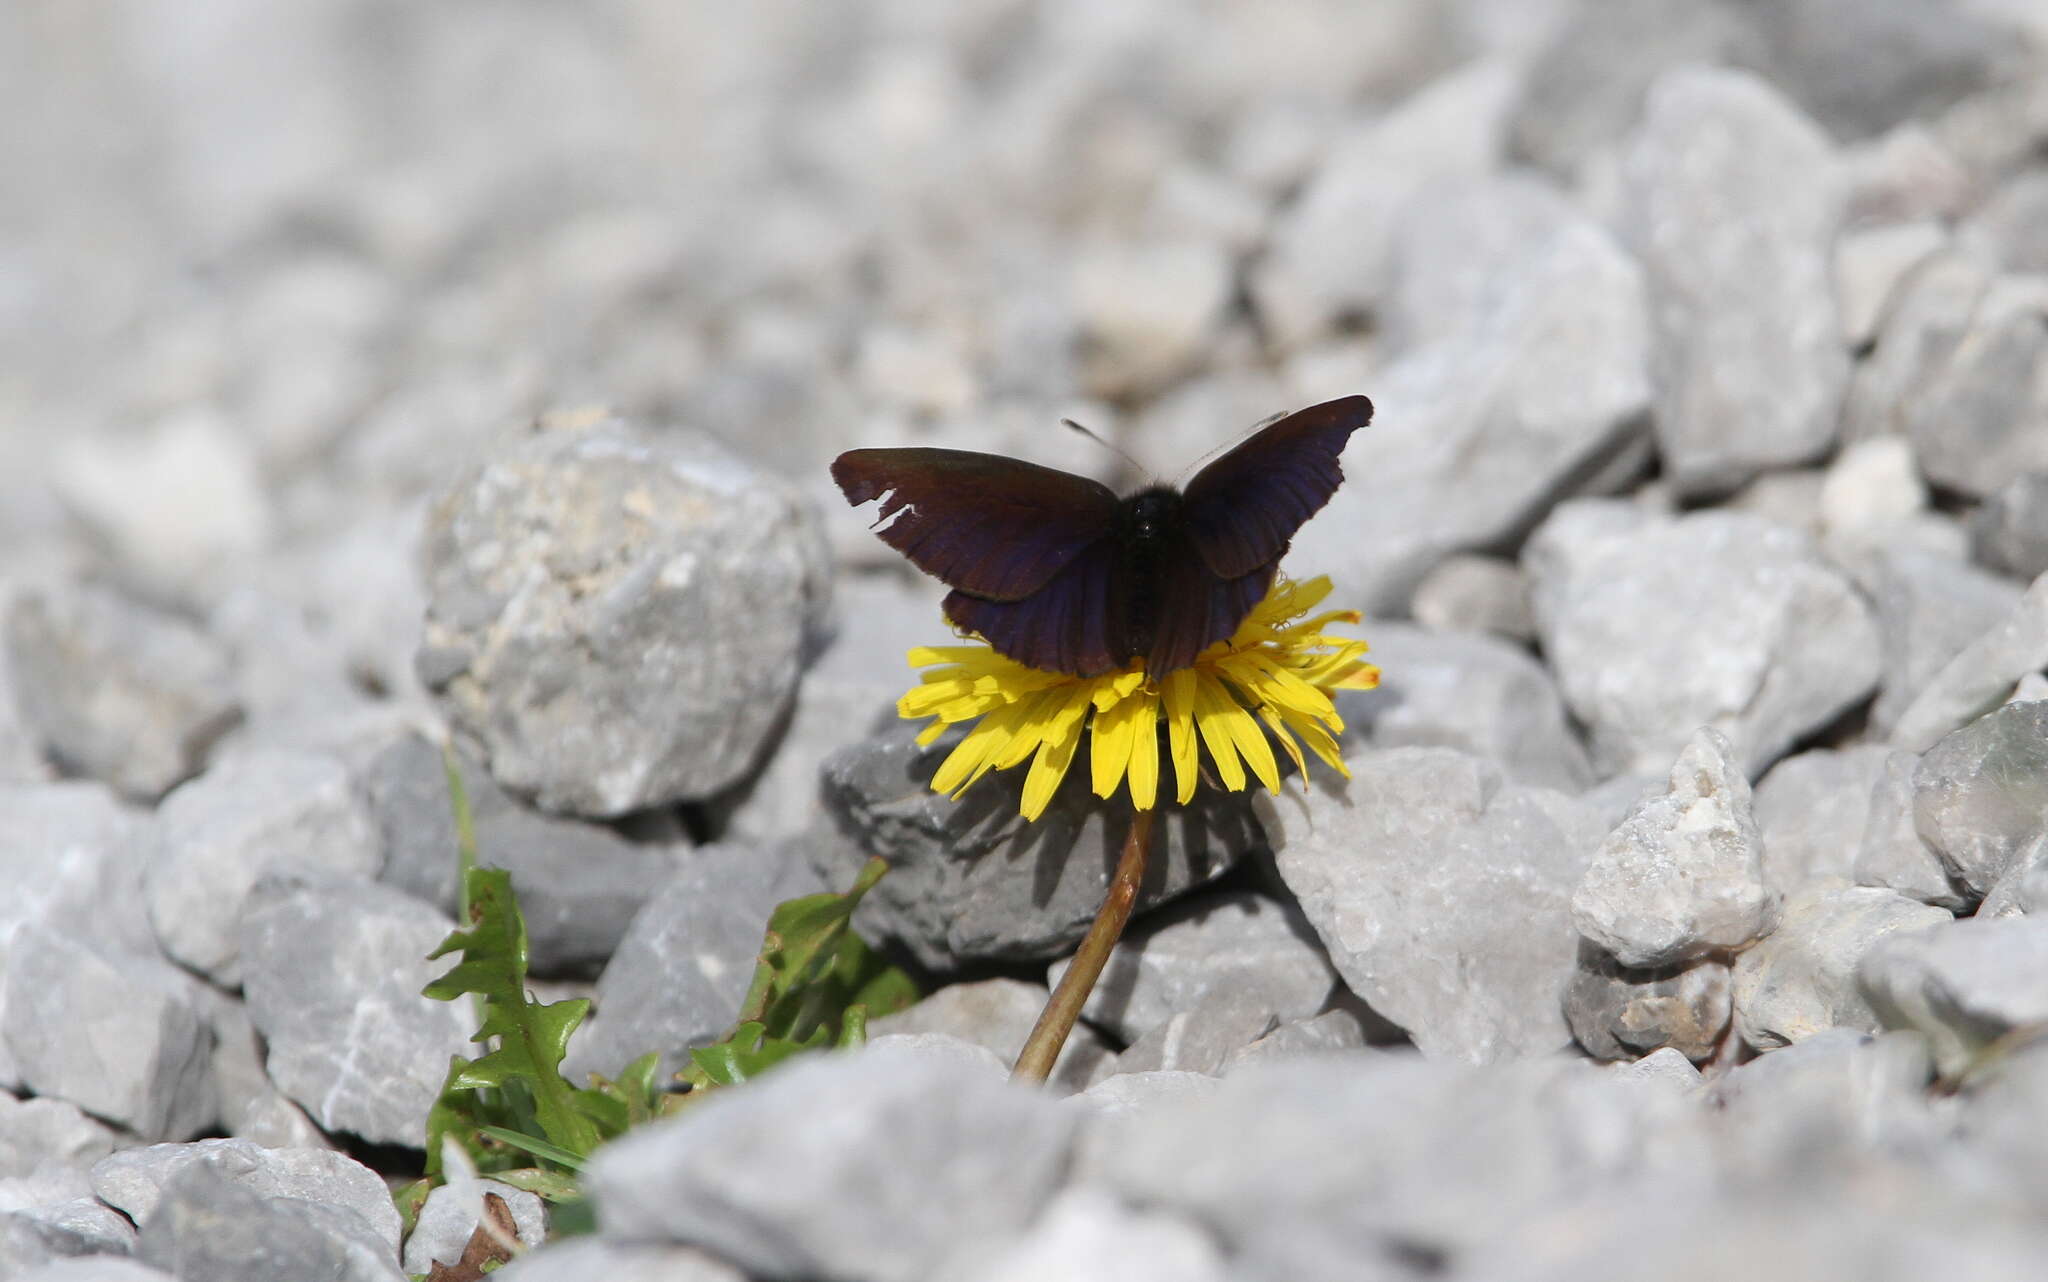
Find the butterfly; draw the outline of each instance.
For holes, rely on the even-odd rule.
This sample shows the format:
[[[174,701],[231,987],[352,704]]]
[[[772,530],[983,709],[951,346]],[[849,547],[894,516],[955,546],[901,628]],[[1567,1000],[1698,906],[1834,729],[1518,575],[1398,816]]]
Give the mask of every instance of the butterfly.
[[[852,505],[880,499],[876,531],[883,541],[952,589],[941,607],[951,624],[985,639],[995,651],[1032,668],[1088,678],[1143,660],[1148,673],[1161,674],[1187,666],[1208,646],[1231,635],[1266,593],[1295,532],[1329,501],[1343,479],[1338,459],[1353,432],[1369,424],[1373,405],[1360,395],[1300,409],[1261,428],[1198,472],[1183,490],[1154,485],[1124,498],[1092,479],[1003,456],[938,448],[854,449],[832,463],[832,477]]]

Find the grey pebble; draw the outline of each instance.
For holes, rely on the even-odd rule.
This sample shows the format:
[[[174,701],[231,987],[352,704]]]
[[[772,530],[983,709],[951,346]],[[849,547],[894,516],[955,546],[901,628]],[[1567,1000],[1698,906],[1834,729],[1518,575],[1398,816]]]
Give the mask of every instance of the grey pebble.
[[[166,953],[230,990],[241,984],[240,934],[251,891],[266,873],[294,869],[320,871],[337,876],[374,877],[383,863],[382,841],[342,762],[330,756],[293,750],[259,750],[227,756],[165,798],[157,811],[156,840],[150,851],[143,882],[151,918]]]
[[[1761,840],[1752,811],[1752,793],[1725,735],[1703,727],[1671,766],[1668,792],[1642,801],[1597,848],[1571,898],[1571,916],[1577,930],[1630,968],[1663,966],[1743,946],[1769,932],[1777,917],[1778,896],[1764,883]]]
[[[1043,817],[1027,825],[1017,814],[1024,769],[991,773],[956,801],[932,792],[927,783],[958,736],[948,734],[929,748],[917,747],[915,726],[900,724],[828,757],[822,773],[832,833],[807,842],[813,866],[828,885],[848,885],[871,855],[888,858],[892,870],[863,902],[854,922],[870,939],[895,938],[928,967],[945,970],[978,960],[1047,961],[1072,951],[1095,916],[1122,846],[1130,804],[1122,793],[1106,801],[1093,796],[1084,763],[1071,770]],[[1204,787],[1187,807],[1164,808],[1154,825],[1139,913],[1220,875],[1264,840],[1245,795]]]
[[[1840,749],[1815,748],[1778,761],[1753,790],[1752,808],[1762,844],[1763,879],[1771,889],[1784,896],[1818,883],[1850,883],[1869,817],[1871,795],[1885,769],[1890,750],[1881,745],[1866,744]]]
[[[2017,475],[1983,502],[1971,518],[1972,553],[1979,562],[1991,569],[2029,581],[2048,571],[2048,469]]]
[[[1322,1011],[1338,981],[1318,938],[1299,908],[1250,892],[1188,898],[1132,925],[1113,950],[1084,1007],[1083,1016],[1130,1042],[1179,1012],[1201,1011],[1211,1019],[1241,1012],[1283,1022]],[[1069,967],[1070,959],[1052,965],[1047,982],[1056,986]]]
[[[451,1054],[473,1054],[474,1011],[466,999],[446,1003],[425,997],[420,990],[455,964],[451,959],[426,960],[454,927],[451,919],[401,892],[370,881],[320,880],[305,883],[259,882],[244,922],[241,943],[249,1017],[268,1043],[267,1070],[274,1083],[326,1130],[350,1132],[377,1143],[423,1146],[428,1109],[439,1093]]]
[[[1046,987],[1001,977],[946,985],[905,1010],[869,1020],[870,1038],[899,1034],[947,1033],[990,1050],[1006,1066],[1015,1062],[1051,995]],[[1055,1091],[1072,1092],[1085,1089],[1090,1082],[1109,1070],[1116,1054],[1085,1018],[1074,1026],[1047,1081]],[[1095,990],[1101,994],[1107,973]]]
[[[1728,1027],[1731,1010],[1730,968],[1727,963],[1710,959],[1650,969],[1626,968],[1590,943],[1581,945],[1579,963],[1563,994],[1563,1011],[1579,1045],[1596,1058],[1604,1060],[1631,1059],[1667,1048],[1675,1050],[1691,1061],[1704,1061],[1715,1053]]]
[[[788,707],[804,652],[821,623],[826,590],[816,516],[793,492],[701,435],[606,419],[593,423],[542,426],[452,483],[429,515],[424,561],[429,601],[420,672],[455,722],[482,743],[498,782],[549,809],[602,817],[713,794],[744,777]]]
[[[530,965],[536,975],[560,977],[594,973],[614,954],[634,917],[675,873],[685,852],[663,843],[634,841],[603,825],[539,812],[506,792],[473,759],[458,751],[456,761],[473,822],[479,866],[508,869],[527,929]],[[441,750],[421,735],[407,730],[394,738],[361,769],[361,784],[387,852],[381,879],[452,915],[456,907],[460,865],[452,804]]]
[[[2018,863],[2023,852],[2048,834],[2048,701],[2006,704],[1948,735],[1922,756],[1914,776],[1914,820],[1920,836],[1944,863],[1953,879],[1975,897],[1980,897]]]
[[[1725,494],[1762,469],[1806,462],[1823,454],[1833,440],[1849,373],[1830,276],[1830,249],[1839,223],[1843,190],[1831,143],[1814,122],[1771,86],[1750,75],[1722,68],[1679,67],[1664,74],[1649,88],[1641,121],[1626,144],[1623,162],[1623,238],[1643,260],[1655,330],[1655,426],[1666,475],[1682,495]]]
[[[350,1209],[395,1254],[399,1244],[400,1218],[382,1178],[352,1158],[329,1150],[269,1148],[243,1139],[215,1139],[123,1149],[94,1164],[92,1171],[93,1192],[140,1224],[152,1218],[167,1189],[190,1168],[203,1167],[224,1181],[268,1198],[283,1197]]]
[[[6,616],[6,650],[21,714],[62,770],[99,779],[137,800],[152,800],[201,768],[212,745],[233,727],[240,714],[231,657],[218,642],[188,622],[106,586],[80,583],[58,591],[22,594],[12,602]]]
[[[1448,749],[1402,748],[1353,757],[1351,779],[1260,802],[1281,877],[1300,902],[1346,985],[1375,1011],[1406,1031],[1426,1054],[1481,1062],[1558,1050],[1570,1040],[1558,1003],[1576,953],[1569,898],[1600,835],[1592,810],[1559,793],[1505,782],[1493,765]]]
[[[872,1047],[861,1053],[820,1055],[793,1063],[744,1090],[718,1095],[672,1120],[640,1129],[599,1153],[584,1175],[609,1239],[624,1243],[678,1243],[703,1247],[751,1272],[780,1276],[811,1274],[915,1282],[954,1249],[1023,1228],[1039,1212],[1061,1180],[1074,1120],[1045,1097],[907,1047]],[[830,1126],[789,1126],[790,1109],[833,1121]],[[837,1195],[855,1184],[865,1191],[856,1202]]]
[[[1734,997],[1736,1028],[1746,1043],[1763,1050],[1784,1046],[1836,1028],[1875,1034],[1883,1025],[1857,985],[1857,966],[1874,944],[1895,932],[1919,930],[1953,920],[1948,911],[1878,887],[1812,888],[1789,896],[1774,932],[1736,959]]]
[[[1857,885],[1889,888],[1919,901],[1955,910],[1968,906],[1969,898],[1953,881],[1942,861],[1919,834],[1915,817],[1915,777],[1920,759],[1917,754],[1894,750],[1885,759],[1883,771],[1873,784],[1860,847],[1852,869]]]
[[[167,1181],[153,1210],[142,1223],[136,1254],[141,1261],[167,1269],[180,1278],[202,1277],[223,1282],[268,1282],[281,1276],[331,1279],[335,1282],[403,1282],[394,1247],[354,1209],[288,1196],[267,1196],[198,1162]]]
[[[1937,1067],[1950,1078],[1967,1071],[1981,1053],[2004,1033],[2048,1020],[2048,919],[2021,917],[1981,921],[1964,919],[1918,931],[1895,933],[1868,949],[1858,966],[1857,979],[1864,995],[1886,1028],[1913,1030],[1928,1038]]]
[[[1890,738],[1895,746],[1924,753],[1945,735],[1998,706],[2025,675],[2048,669],[2048,572],[2033,581],[2008,613],[1966,646],[1933,675],[1900,716]]]
[[[1799,739],[1821,728],[1869,695],[1881,676],[1880,635],[1868,605],[1845,577],[1821,558],[1811,538],[1754,515],[1708,511],[1667,520],[1605,499],[1564,504],[1531,538],[1523,553],[1542,644],[1570,711],[1589,728],[1596,762],[1607,772],[1661,773],[1701,725],[1713,725],[1734,741],[1743,772],[1757,776]]]

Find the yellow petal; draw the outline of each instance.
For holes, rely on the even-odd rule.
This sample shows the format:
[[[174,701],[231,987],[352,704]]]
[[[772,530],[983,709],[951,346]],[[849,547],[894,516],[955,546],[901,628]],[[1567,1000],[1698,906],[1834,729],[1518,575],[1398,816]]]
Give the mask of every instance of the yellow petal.
[[[1135,710],[1140,700],[1127,700],[1113,705],[1107,710],[1098,709],[1091,727],[1091,783],[1095,795],[1107,798],[1113,793],[1125,774],[1137,728]]]
[[[1157,697],[1149,695],[1126,702],[1136,710],[1130,714],[1136,723],[1128,770],[1129,788],[1134,807],[1139,810],[1151,810],[1156,803],[1159,774],[1159,757],[1156,725],[1159,703]]]
[[[1194,714],[1202,740],[1217,768],[1220,782],[1231,791],[1243,790],[1247,777],[1227,722],[1227,708],[1237,708],[1235,702],[1215,678],[1198,673]]]
[[[1084,682],[1076,685],[1056,711],[1042,721],[1042,743],[1027,775],[1020,808],[1025,820],[1035,820],[1043,813],[1071,765],[1081,737],[1083,717],[1090,705],[1090,690]]]
[[[1305,759],[1298,743],[1288,730],[1284,721],[1271,704],[1261,703],[1258,708],[1259,715],[1291,759],[1305,789],[1307,785],[1307,769]]]
[[[1277,763],[1270,745],[1255,719],[1220,680],[1207,682],[1211,712],[1203,723],[1217,725],[1228,737],[1235,750],[1251,768],[1254,775],[1271,791],[1277,793],[1279,786]]]
[[[1162,691],[1168,726],[1170,752],[1176,778],[1178,804],[1185,804],[1192,799],[1198,782],[1199,762],[1195,722],[1195,697],[1197,678],[1195,669],[1185,668],[1166,674]]]

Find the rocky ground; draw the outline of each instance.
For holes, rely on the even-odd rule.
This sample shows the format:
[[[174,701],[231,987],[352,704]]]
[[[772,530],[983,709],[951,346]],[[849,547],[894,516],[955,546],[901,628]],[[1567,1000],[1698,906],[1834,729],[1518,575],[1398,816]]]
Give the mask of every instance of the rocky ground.
[[[477,1190],[451,1184],[404,1242],[385,1180],[418,1172],[425,1114],[471,1012],[420,996],[455,900],[455,845],[439,745],[461,748],[485,858],[513,870],[545,989],[597,998],[569,1062],[579,1074],[718,1035],[733,1020],[770,907],[892,860],[857,921],[931,987],[862,1053],[814,1057],[616,1143],[589,1170],[601,1230],[519,1259],[507,1282],[1110,1279],[2033,1279],[2048,1273],[2048,884],[2048,13],[2031,0],[1421,0],[1158,3],[391,5],[368,0],[88,5],[28,0],[0,18],[0,1089],[0,1278],[395,1279],[460,1251]],[[844,447],[925,442],[1001,451],[1127,483],[1125,463],[1055,424],[1071,414],[1167,477],[1268,414],[1360,391],[1379,409],[1287,564],[1364,609],[1384,687],[1347,697],[1349,781],[1319,775],[1275,798],[1213,795],[1171,818],[1141,914],[1046,1093],[1001,1078],[1105,884],[1117,813],[1074,784],[1028,829],[1000,777],[951,804],[923,790],[935,760],[891,714],[907,646],[943,640],[933,586],[907,573],[831,490],[824,464]],[[542,1207],[513,1195],[520,1235],[541,1241]]]

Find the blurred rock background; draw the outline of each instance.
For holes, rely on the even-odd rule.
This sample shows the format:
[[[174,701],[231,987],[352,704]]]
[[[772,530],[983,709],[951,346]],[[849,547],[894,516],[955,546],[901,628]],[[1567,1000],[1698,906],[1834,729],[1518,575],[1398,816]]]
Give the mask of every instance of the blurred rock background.
[[[1141,1241],[1117,1277],[1585,1277],[1617,1257],[1684,1278],[1776,1252],[1796,1277],[2039,1276],[2048,1005],[2048,681],[2048,10],[2033,0],[1373,0],[795,3],[20,0],[0,8],[0,882],[0,1278],[76,1254],[141,1252],[134,1276],[230,1277],[239,1241],[282,1240],[352,1277],[395,1276],[400,1242],[339,1146],[402,1167],[464,1020],[416,995],[454,903],[441,742],[458,745],[487,857],[515,870],[543,977],[600,1002],[570,1061],[579,1072],[718,1034],[732,1018],[770,906],[849,877],[871,850],[896,863],[860,921],[939,990],[894,1026],[928,1107],[857,1058],[824,1088],[885,1120],[818,1160],[819,1197],[877,1187],[860,1154],[909,1144],[888,1195],[922,1207],[986,1177],[932,1099],[978,1110],[989,1088],[946,1036],[1010,1055],[1100,891],[1117,815],[1073,788],[1027,833],[1000,779],[955,806],[922,789],[932,763],[891,715],[907,646],[941,640],[934,586],[907,572],[830,487],[824,465],[845,447],[926,443],[1007,453],[1127,484],[1121,459],[1057,425],[1080,418],[1167,480],[1271,413],[1363,391],[1379,411],[1288,563],[1365,608],[1386,684],[1346,704],[1352,781],[1175,816],[1151,901],[1055,1080],[1082,1101],[977,1131],[995,1162],[1020,1144],[1043,1179],[982,1219],[920,1222],[911,1247],[797,1227],[774,1248],[658,1214],[635,1231],[677,1242],[658,1277],[1038,1277]],[[740,1200],[709,1219],[778,1215],[649,1142],[602,1180],[617,1208]],[[625,1267],[596,1241],[513,1270],[541,1282]]]

